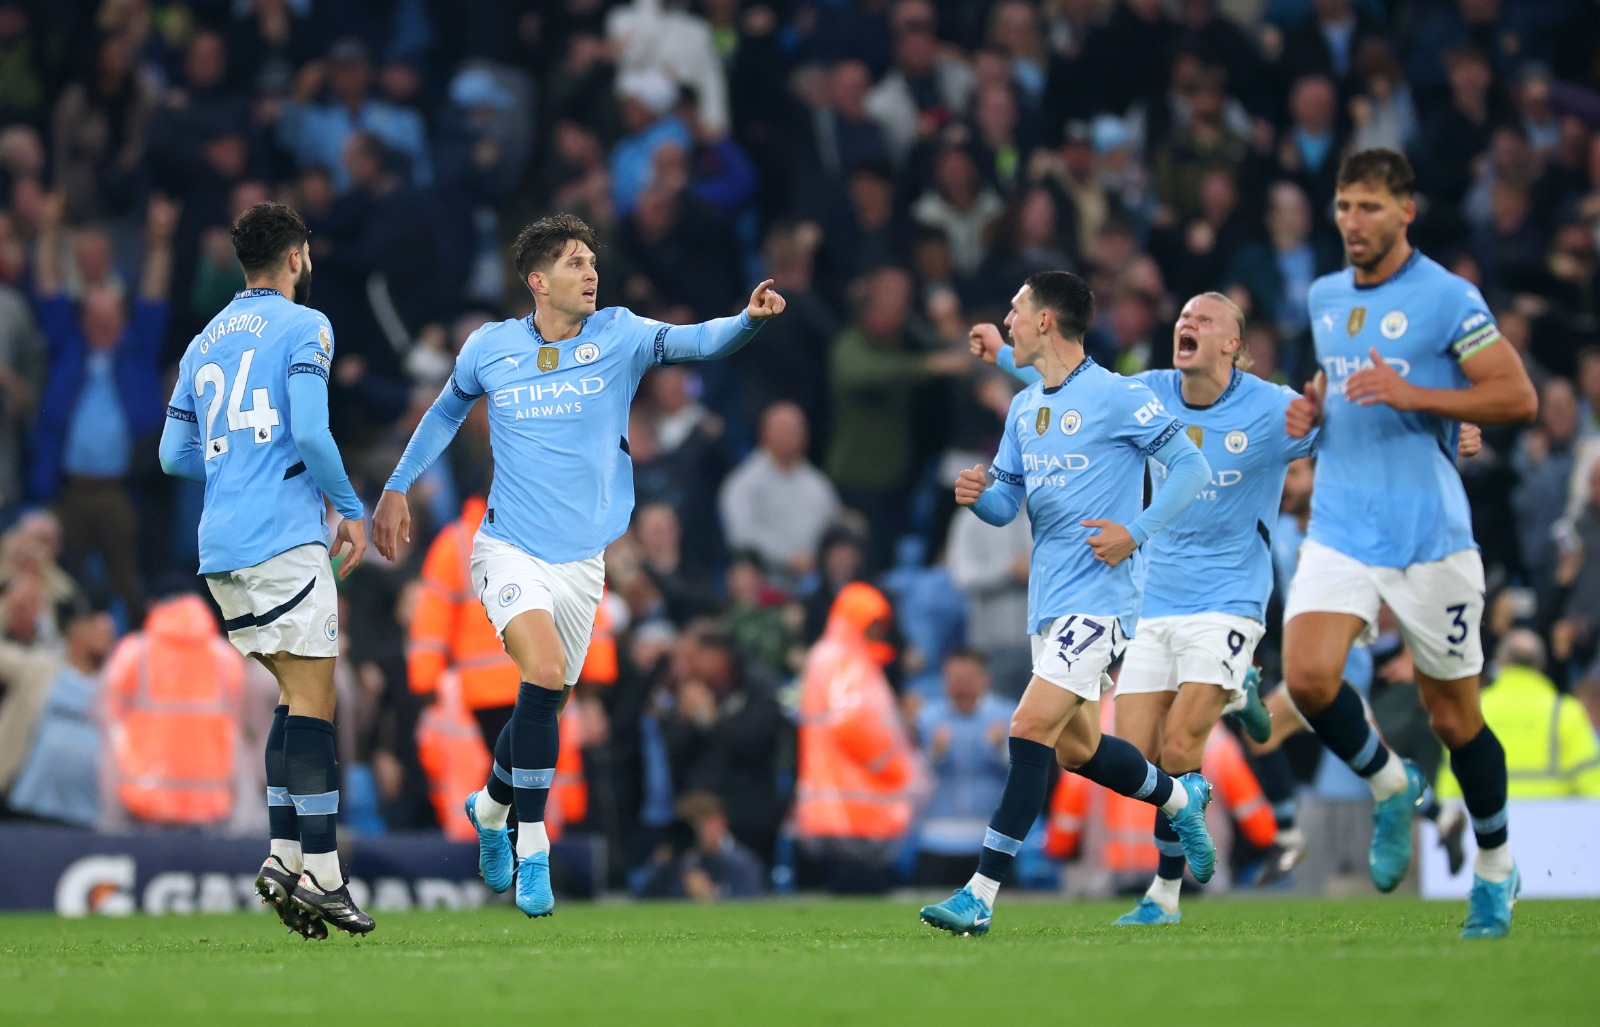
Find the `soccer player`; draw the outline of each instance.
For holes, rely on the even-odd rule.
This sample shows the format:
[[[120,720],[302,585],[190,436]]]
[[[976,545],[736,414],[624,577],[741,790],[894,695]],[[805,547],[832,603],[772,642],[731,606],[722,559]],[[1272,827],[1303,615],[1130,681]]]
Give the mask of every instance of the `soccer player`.
[[[597,311],[596,238],[591,228],[574,216],[560,213],[523,228],[512,247],[516,271],[533,294],[535,310],[529,317],[487,324],[471,334],[458,356],[451,379],[417,427],[374,514],[374,544],[391,559],[400,538],[409,538],[408,489],[445,449],[475,402],[487,396],[495,476],[471,559],[472,584],[523,679],[511,720],[495,744],[493,770],[485,788],[467,797],[466,812],[479,832],[481,873],[491,890],[503,892],[516,880],[516,905],[530,918],[553,912],[544,811],[559,751],[558,713],[582,669],[603,584],[603,550],[627,529],[635,497],[627,433],[630,402],[642,377],[653,366],[722,357],[739,350],[786,302],[766,281],[756,287],[743,314],[695,325],[668,326],[615,306]],[[505,823],[514,802],[520,824],[514,855]]]
[[[278,203],[260,203],[242,212],[232,226],[232,240],[247,286],[194,338],[183,355],[159,449],[165,473],[205,483],[204,504],[199,530],[200,570],[222,613],[224,629],[235,648],[265,665],[281,686],[265,754],[270,848],[255,885],[286,925],[308,937],[326,938],[326,924],[356,935],[373,931],[374,921],[356,906],[343,879],[335,843],[339,796],[333,724],[339,622],[324,516],[324,496],[343,518],[334,532],[333,556],[342,556],[341,578],[358,566],[368,545],[363,507],[351,485],[329,428],[327,379],[334,346],[330,323],[308,306],[312,273],[308,230],[297,212]]]
[[[1207,460],[1211,473],[1196,501],[1180,512],[1145,548],[1147,573],[1137,629],[1127,651],[1116,691],[1115,730],[1169,775],[1177,777],[1199,770],[1207,739],[1225,710],[1243,706],[1252,680],[1254,651],[1265,631],[1265,610],[1272,588],[1271,538],[1289,462],[1312,451],[1317,433],[1291,439],[1284,427],[1287,406],[1297,393],[1249,374],[1242,311],[1225,295],[1209,291],[1188,300],[1173,327],[1173,370],[1155,370],[1137,376],[1167,408],[1184,412],[1187,434]],[[1154,838],[1160,855],[1156,878],[1136,908],[1116,921],[1119,926],[1179,923],[1179,892],[1186,859],[1169,815],[1157,813]],[[979,326],[973,333],[973,351],[1028,381],[992,326]],[[1155,497],[1170,486],[1167,469],[1159,461],[1150,463]]]
[[[947,901],[921,909],[922,921],[958,935],[987,933],[998,889],[1044,803],[1052,760],[1114,791],[1148,802],[1169,815],[1197,880],[1211,878],[1216,854],[1203,817],[1211,788],[1197,773],[1175,780],[1145,759],[1132,744],[1100,732],[1099,698],[1110,681],[1104,672],[1124,647],[1140,605],[1138,550],[1196,497],[1211,475],[1205,459],[1147,385],[1104,370],[1084,353],[1082,340],[1093,319],[1094,300],[1086,282],[1071,273],[1052,271],[1032,275],[1017,293],[1007,318],[1018,361],[1035,367],[1042,379],[1017,395],[1011,406],[989,484],[980,466],[960,473],[955,499],[990,524],[1007,524],[1026,501],[1033,532],[1028,612],[1034,659],[1033,674],[1010,722],[1010,768],[1002,798],[986,833],[976,875]],[[1141,512],[1145,461],[1152,456],[1169,472],[1168,486]]]
[[[1293,701],[1325,745],[1369,782],[1376,802],[1369,866],[1375,885],[1386,893],[1397,886],[1410,864],[1413,820],[1426,786],[1420,771],[1395,757],[1367,721],[1359,696],[1341,678],[1350,645],[1375,634],[1379,606],[1387,602],[1413,655],[1420,696],[1460,783],[1479,847],[1463,938],[1505,937],[1521,882],[1507,845],[1507,775],[1503,748],[1483,720],[1478,697],[1485,581],[1464,489],[1453,463],[1458,422],[1493,424],[1531,421],[1538,398],[1514,349],[1503,340],[1478,289],[1412,248],[1406,230],[1416,215],[1413,171],[1403,154],[1373,148],[1346,156],[1338,171],[1335,211],[1350,268],[1316,280],[1307,299],[1320,372],[1286,414],[1288,432],[1301,437],[1322,426],[1308,534],[1285,606],[1285,678]]]

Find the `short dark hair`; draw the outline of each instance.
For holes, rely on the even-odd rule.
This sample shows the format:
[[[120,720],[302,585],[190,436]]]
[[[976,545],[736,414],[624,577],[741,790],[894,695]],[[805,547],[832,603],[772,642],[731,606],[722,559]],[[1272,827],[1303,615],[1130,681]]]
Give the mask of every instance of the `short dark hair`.
[[[293,250],[297,249],[309,239],[309,231],[304,221],[296,211],[283,204],[268,201],[253,205],[238,215],[231,228],[232,243],[241,266],[247,275],[256,275],[274,268]]]
[[[548,266],[561,256],[569,242],[576,241],[586,244],[593,252],[598,252],[599,246],[594,230],[576,215],[561,213],[539,219],[521,230],[513,245],[513,258],[519,277],[525,281],[531,272]]]
[[[962,660],[973,662],[987,669],[988,660],[984,653],[974,648],[966,647],[957,647],[946,653],[943,662],[947,665],[952,662]]]
[[[1055,317],[1061,336],[1073,340],[1082,340],[1092,323],[1095,315],[1095,303],[1092,291],[1086,281],[1077,275],[1067,271],[1042,271],[1029,276],[1025,284],[1031,291],[1032,301],[1036,307],[1050,310]]]
[[[1415,190],[1415,173],[1408,159],[1400,152],[1384,148],[1371,148],[1352,153],[1345,157],[1339,168],[1336,183],[1337,188],[1358,184],[1383,187],[1397,198],[1404,200],[1412,197]]]

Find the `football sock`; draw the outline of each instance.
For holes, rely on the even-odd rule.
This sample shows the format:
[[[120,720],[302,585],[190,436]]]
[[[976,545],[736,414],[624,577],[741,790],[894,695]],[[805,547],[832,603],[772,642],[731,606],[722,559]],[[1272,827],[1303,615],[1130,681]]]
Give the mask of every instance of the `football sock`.
[[[334,890],[343,883],[337,857],[336,823],[339,800],[338,780],[333,723],[316,718],[290,715],[286,719],[284,748],[287,785],[296,813],[305,870],[310,871],[324,890]]]
[[[1276,824],[1280,832],[1292,830],[1296,825],[1297,804],[1295,797],[1295,783],[1292,766],[1286,753],[1281,748],[1265,754],[1249,757],[1249,762],[1272,809]]]
[[[266,790],[270,838],[270,855],[277,857],[287,871],[298,874],[302,868],[302,854],[298,823],[288,787],[284,748],[288,705],[275,706],[273,717],[266,740],[265,756]]]
[[[1158,876],[1153,881],[1145,895],[1166,911],[1174,914],[1179,908],[1181,889],[1181,878],[1175,878],[1169,879]]]
[[[988,906],[992,909],[995,903],[1000,885],[999,881],[985,876],[981,873],[976,873],[969,881],[967,887]]]
[[[478,792],[475,799],[475,814],[481,826],[492,829],[506,827],[510,809],[514,799],[514,791],[512,786],[511,725],[509,721],[498,734],[493,754],[491,773],[485,787]]]
[[[1347,683],[1342,682],[1333,702],[1320,712],[1306,716],[1307,721],[1329,750],[1360,776],[1366,779],[1376,799],[1382,800],[1405,791],[1407,783],[1403,762],[1394,757],[1367,719],[1364,706],[1358,693]]]
[[[1181,842],[1168,814],[1158,810],[1155,819],[1154,834],[1158,857],[1157,877],[1161,880],[1177,882],[1182,878],[1186,862]]]
[[[1170,813],[1179,812],[1187,803],[1187,796],[1183,789],[1175,786],[1173,779],[1151,763],[1130,742],[1110,735],[1102,735],[1098,746],[1092,757],[1074,772],[1119,794],[1150,803]]]
[[[1508,838],[1507,817],[1507,773],[1504,750],[1492,730],[1486,724],[1476,736],[1450,753],[1451,769],[1460,785],[1479,850],[1475,866],[1486,880],[1495,881],[1503,880],[1510,874],[1510,856],[1503,853]]]
[[[1009,738],[1010,766],[1000,803],[991,820],[983,842],[977,874],[992,881],[996,889],[1005,878],[1030,829],[1044,806],[1054,754],[1053,747],[1022,738]],[[993,894],[984,900],[993,904]]]
[[[522,682],[510,726],[514,803],[520,824],[517,849],[519,858],[538,849],[525,847],[537,843],[544,835],[542,824],[545,818],[545,809],[559,753],[559,712],[564,690],[544,688],[532,683]]]

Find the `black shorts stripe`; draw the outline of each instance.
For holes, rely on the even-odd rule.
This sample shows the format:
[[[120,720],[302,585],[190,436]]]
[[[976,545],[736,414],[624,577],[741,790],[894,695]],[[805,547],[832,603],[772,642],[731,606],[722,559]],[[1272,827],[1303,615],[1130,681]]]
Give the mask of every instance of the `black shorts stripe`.
[[[309,596],[316,586],[316,579],[312,578],[293,598],[261,615],[249,614],[223,621],[223,629],[225,633],[249,627],[260,627],[268,625],[290,611]]]
[[[304,461],[300,461],[288,468],[284,473],[283,480],[289,480],[305,472],[307,469]]]

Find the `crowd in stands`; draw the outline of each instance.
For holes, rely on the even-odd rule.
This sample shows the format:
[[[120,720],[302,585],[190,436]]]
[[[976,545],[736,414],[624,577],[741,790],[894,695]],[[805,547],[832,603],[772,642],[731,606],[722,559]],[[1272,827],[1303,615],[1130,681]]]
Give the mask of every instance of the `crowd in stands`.
[[[600,234],[600,302],[675,324],[734,314],[757,280],[773,277],[789,308],[731,360],[656,369],[643,382],[628,429],[638,502],[631,530],[606,552],[608,590],[589,663],[567,715],[569,830],[605,840],[613,884],[649,896],[744,897],[786,880],[853,891],[944,879],[974,852],[1004,775],[1008,702],[1027,681],[1027,524],[991,529],[953,506],[954,475],[992,456],[1015,384],[967,354],[968,326],[1001,318],[1022,279],[1040,269],[1073,269],[1091,282],[1099,305],[1087,352],[1123,374],[1170,366],[1170,323],[1187,296],[1219,289],[1246,310],[1253,373],[1298,387],[1315,372],[1304,300],[1310,281],[1343,265],[1330,205],[1340,155],[1368,145],[1404,149],[1419,172],[1418,248],[1478,285],[1541,392],[1535,425],[1486,429],[1481,453],[1460,462],[1489,579],[1488,651],[1511,635],[1519,667],[1600,715],[1600,48],[1600,5],[1581,0],[647,0],[0,0],[0,787],[8,815],[83,824],[178,823],[260,829],[259,740],[274,697],[270,678],[223,646],[196,569],[200,486],[161,475],[156,446],[179,355],[244,281],[227,236],[234,215],[269,197],[294,205],[311,227],[315,305],[338,331],[331,400],[335,437],[369,511],[467,335],[486,320],[527,315],[532,301],[504,254],[522,224],[557,210],[579,214]],[[392,564],[372,553],[341,587],[340,738],[348,833],[452,829],[460,798],[434,789],[441,775],[472,781],[471,649],[493,645],[439,610],[477,607],[449,556],[493,472],[481,408],[413,493],[413,541]],[[202,712],[182,772],[208,801],[168,810],[136,785],[159,744],[139,722],[162,687]],[[1380,650],[1375,693],[1415,694],[1394,646]],[[1275,622],[1259,655],[1270,683],[1279,663]]]

